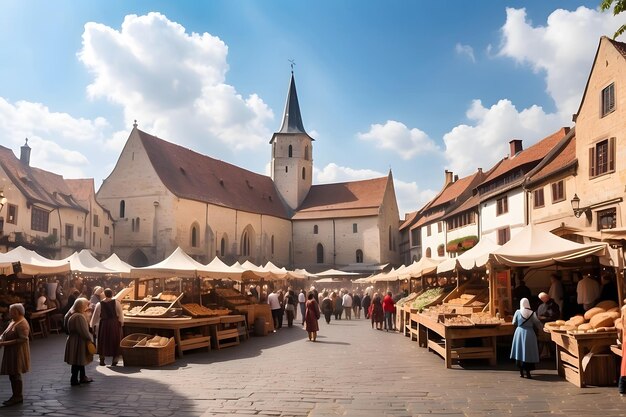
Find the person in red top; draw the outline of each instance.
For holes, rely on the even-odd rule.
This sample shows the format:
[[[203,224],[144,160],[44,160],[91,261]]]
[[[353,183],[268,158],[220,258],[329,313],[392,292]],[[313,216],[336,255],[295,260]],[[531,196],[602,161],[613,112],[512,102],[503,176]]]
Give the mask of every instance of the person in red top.
[[[391,330],[395,330],[392,318],[395,311],[395,304],[392,297],[392,292],[389,290],[383,299],[382,303],[385,319],[385,328],[387,331]]]

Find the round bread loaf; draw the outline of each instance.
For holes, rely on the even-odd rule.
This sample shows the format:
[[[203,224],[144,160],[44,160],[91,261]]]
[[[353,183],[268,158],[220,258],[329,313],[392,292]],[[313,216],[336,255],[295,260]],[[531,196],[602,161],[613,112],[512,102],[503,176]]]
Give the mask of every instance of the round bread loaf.
[[[607,311],[603,308],[599,307],[595,307],[585,312],[584,316],[585,320],[589,321],[590,320],[597,314],[606,312]]]
[[[585,331],[589,330],[593,328],[590,323],[586,323],[579,325],[577,328],[577,330],[581,331]]]
[[[562,326],[561,325],[559,330],[563,330],[568,331],[576,330],[576,326],[570,324],[566,324]]]
[[[614,302],[616,301],[609,300],[605,300],[598,303],[595,307],[604,308],[602,309],[608,310],[613,308],[618,307],[618,303]]]
[[[566,322],[563,320],[556,320],[556,322],[553,322],[560,326],[565,324]]]
[[[582,316],[578,315],[569,319],[566,323],[566,325],[578,326],[586,322],[585,318]]]
[[[612,316],[610,315],[615,313],[600,313],[593,316],[590,321],[591,326],[596,329],[602,327],[612,327],[614,324],[614,318],[610,317]]]
[[[615,307],[613,308],[607,309],[607,312],[620,312],[620,308],[619,307]]]

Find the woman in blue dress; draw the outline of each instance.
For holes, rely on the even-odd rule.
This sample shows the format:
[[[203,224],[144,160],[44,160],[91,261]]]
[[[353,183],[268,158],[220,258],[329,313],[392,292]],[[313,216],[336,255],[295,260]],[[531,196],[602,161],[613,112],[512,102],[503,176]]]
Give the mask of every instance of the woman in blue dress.
[[[535,331],[535,327],[538,331],[542,330],[543,326],[536,315],[530,307],[529,299],[523,297],[520,301],[520,309],[515,312],[513,319],[513,324],[516,328],[513,338],[511,353],[510,358],[516,360],[516,363],[520,370],[520,377],[524,377],[524,371],[527,378],[531,379],[531,370],[534,369],[534,364],[540,362],[537,338]]]

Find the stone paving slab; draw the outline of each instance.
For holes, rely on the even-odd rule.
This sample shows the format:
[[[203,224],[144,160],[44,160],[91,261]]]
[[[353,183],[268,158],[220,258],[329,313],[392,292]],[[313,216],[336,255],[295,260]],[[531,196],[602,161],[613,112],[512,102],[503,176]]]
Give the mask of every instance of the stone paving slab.
[[[37,339],[31,343],[32,371],[24,376],[26,397],[23,405],[0,409],[1,417],[26,416],[202,416],[247,415],[288,417],[326,417],[501,416],[626,416],[626,400],[618,396],[616,388],[579,388],[559,378],[551,362],[542,363],[534,380],[523,380],[504,356],[496,369],[474,362],[446,370],[442,359],[401,335],[373,330],[365,320],[322,322],[318,342],[309,342],[302,327],[284,328],[266,337],[252,338],[237,346],[221,350],[189,352],[174,364],[158,368],[117,367],[89,365],[86,373],[96,381],[86,386],[73,387],[69,385],[69,366],[63,363],[65,335],[52,335],[46,339]],[[8,377],[0,380],[0,400],[10,395]]]

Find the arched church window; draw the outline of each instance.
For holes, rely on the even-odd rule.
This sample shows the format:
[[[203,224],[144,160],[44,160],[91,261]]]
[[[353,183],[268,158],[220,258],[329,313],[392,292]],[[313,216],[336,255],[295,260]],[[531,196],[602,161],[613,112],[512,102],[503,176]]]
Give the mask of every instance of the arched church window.
[[[290,157],[290,159],[293,155],[293,149],[292,145],[289,145],[288,150],[288,157]]]
[[[241,248],[241,254],[244,256],[249,256],[250,254],[250,237],[248,231],[245,231],[242,237]]]
[[[306,170],[303,166],[302,171],[302,179],[305,180],[306,178]]]
[[[220,244],[220,256],[224,256],[226,251],[226,242],[225,238],[222,238]]]
[[[317,254],[317,263],[320,264],[324,263],[324,249],[322,244],[318,242],[316,250]]]
[[[363,263],[363,251],[359,249],[359,250],[356,251],[356,263]]]
[[[120,218],[124,218],[125,216],[125,200],[121,200],[120,202],[119,211],[119,216]]]
[[[425,252],[425,256],[428,258],[431,258],[432,252],[431,253],[431,248],[427,248]]]
[[[198,245],[198,228],[196,224],[194,224],[191,229],[191,246],[193,247],[197,247]]]
[[[273,234],[271,237],[271,254],[274,255],[275,239]]]

